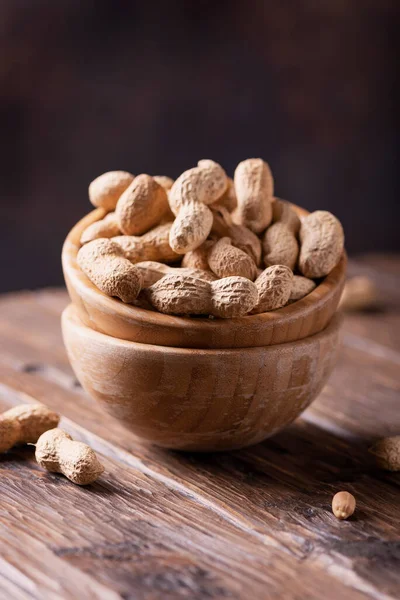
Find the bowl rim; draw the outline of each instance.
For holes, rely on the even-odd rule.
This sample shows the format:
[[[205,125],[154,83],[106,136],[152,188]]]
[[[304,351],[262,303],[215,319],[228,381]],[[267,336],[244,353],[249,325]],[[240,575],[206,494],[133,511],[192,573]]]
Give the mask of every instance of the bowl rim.
[[[239,347],[229,348],[193,348],[166,346],[162,346],[155,344],[143,343],[114,337],[102,332],[95,330],[83,322],[76,307],[71,303],[65,307],[62,313],[62,323],[64,328],[66,320],[72,328],[84,330],[86,336],[103,343],[107,343],[134,351],[139,350],[164,354],[178,355],[183,357],[188,356],[207,356],[226,355],[227,357],[235,355],[240,355],[245,351],[249,353],[259,354],[262,350],[266,351],[277,352],[281,348],[287,348],[310,344],[320,339],[324,339],[332,335],[338,334],[343,318],[341,313],[337,312],[330,321],[328,325],[322,330],[304,338],[273,345],[250,347],[243,348]]]
[[[338,264],[316,287],[312,292],[300,300],[274,311],[230,319],[222,319],[203,317],[189,317],[169,315],[124,303],[119,299],[107,296],[94,285],[79,268],[76,260],[80,246],[80,237],[85,228],[104,217],[108,211],[97,207],[77,222],[68,234],[62,247],[62,262],[64,274],[71,296],[71,288],[83,301],[85,312],[89,313],[88,304],[95,307],[108,317],[118,319],[127,329],[126,340],[135,341],[138,328],[143,331],[143,338],[149,337],[149,344],[154,336],[162,346],[176,345],[168,342],[168,335],[174,335],[176,339],[181,336],[186,347],[199,347],[198,342],[192,346],[189,337],[206,336],[211,345],[203,346],[216,348],[231,347],[233,337],[235,347],[249,347],[259,345],[273,345],[281,341],[275,341],[279,328],[293,328],[296,324],[300,330],[298,339],[318,332],[311,327],[310,331],[303,325],[306,321],[322,311],[329,304],[335,301],[335,310],[339,300],[341,288],[344,284],[347,260],[345,250]],[[270,342],[266,344],[264,335],[258,344],[257,338],[260,332],[266,328],[270,329]],[[87,320],[98,330],[111,335],[109,331],[103,330],[90,314]],[[295,205],[291,205],[300,217],[307,215],[308,211]],[[160,335],[151,335],[151,330],[165,333],[166,344]],[[229,338],[229,346],[224,340]]]

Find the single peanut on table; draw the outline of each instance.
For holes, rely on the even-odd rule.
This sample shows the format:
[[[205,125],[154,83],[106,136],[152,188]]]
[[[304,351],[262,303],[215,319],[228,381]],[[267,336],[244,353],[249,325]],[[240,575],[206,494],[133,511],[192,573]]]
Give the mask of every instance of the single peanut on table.
[[[82,442],[74,441],[70,435],[58,428],[54,428],[42,434],[37,441],[35,456],[38,464],[50,472],[61,473],[71,481],[78,485],[86,485],[94,482],[103,472],[104,468],[91,448]]]
[[[19,444],[35,443],[42,433],[57,426],[59,421],[60,416],[43,405],[39,404],[25,404],[19,405],[6,411],[0,415],[0,453],[6,451]]]

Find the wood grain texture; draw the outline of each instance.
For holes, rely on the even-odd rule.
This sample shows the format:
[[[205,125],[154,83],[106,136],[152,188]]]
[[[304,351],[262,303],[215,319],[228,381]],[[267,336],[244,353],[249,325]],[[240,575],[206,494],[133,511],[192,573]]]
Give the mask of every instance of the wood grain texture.
[[[340,318],[336,317],[323,332],[296,342],[257,348],[214,350],[195,350],[135,343],[110,337],[86,327],[79,318],[76,308],[71,304],[63,313],[62,321],[63,337],[71,364],[78,379],[89,394],[101,403],[105,410],[141,438],[164,447],[183,450],[211,451],[239,448],[257,443],[272,435],[294,420],[314,399],[327,381],[336,361]]]
[[[62,254],[63,269],[66,283],[73,304],[77,307],[80,317],[85,324],[98,331],[117,338],[142,343],[175,347],[198,348],[234,348],[264,346],[289,342],[304,338],[319,332],[325,328],[336,310],[344,283],[347,260],[345,254],[339,264],[309,295],[295,303],[275,311],[233,319],[186,318],[166,315],[125,304],[100,292],[81,271],[77,265],[76,258],[80,245],[79,241],[83,230],[89,225],[104,216],[103,209],[97,209],[86,216],[72,229],[65,242]],[[295,207],[301,215],[307,211]]]
[[[106,472],[94,485],[82,490],[58,475],[45,473],[33,462],[33,449],[18,448],[0,457],[0,599],[97,598],[157,599],[190,598],[316,599],[397,599],[400,594],[400,475],[375,470],[366,448],[377,436],[400,433],[399,393],[398,299],[400,263],[378,260],[374,271],[374,258],[368,257],[368,266],[360,259],[353,272],[367,268],[378,282],[383,295],[382,312],[345,316],[343,342],[335,371],[316,401],[295,423],[262,444],[240,451],[200,455],[166,451],[141,443],[115,420],[107,419],[100,407],[83,392],[71,370],[62,347],[59,319],[68,300],[64,291],[48,290],[0,297],[0,411],[35,397],[62,414],[61,425],[76,438],[91,444],[106,465]],[[338,522],[329,509],[333,494],[342,488],[351,491],[357,499],[357,509],[350,521]]]

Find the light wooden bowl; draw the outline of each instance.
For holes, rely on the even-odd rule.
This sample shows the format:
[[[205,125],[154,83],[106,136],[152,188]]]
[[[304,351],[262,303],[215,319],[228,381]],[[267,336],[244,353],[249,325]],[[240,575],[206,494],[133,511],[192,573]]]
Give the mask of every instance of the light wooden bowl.
[[[95,331],[82,323],[77,308],[71,305],[64,311],[62,322],[64,340],[70,361],[78,379],[89,394],[102,404],[105,410],[142,439],[164,447],[184,450],[209,451],[239,448],[257,443],[272,435],[290,423],[308,406],[321,390],[334,366],[338,341],[339,317],[335,316],[324,331],[299,341],[264,347],[238,349],[198,350],[149,345],[114,338]]]
[[[345,279],[346,259],[345,253],[338,265],[316,288],[312,293],[299,301],[276,311],[234,319],[185,318],[166,315],[125,304],[100,292],[78,268],[76,258],[80,245],[79,241],[83,230],[90,224],[102,218],[105,214],[102,208],[91,212],[74,227],[66,238],[62,254],[62,260],[65,279],[71,300],[76,307],[83,322],[95,330],[120,339],[148,344],[186,348],[239,348],[265,346],[280,344],[305,338],[323,330],[328,324],[336,310],[342,291]],[[308,212],[293,205],[300,216]]]

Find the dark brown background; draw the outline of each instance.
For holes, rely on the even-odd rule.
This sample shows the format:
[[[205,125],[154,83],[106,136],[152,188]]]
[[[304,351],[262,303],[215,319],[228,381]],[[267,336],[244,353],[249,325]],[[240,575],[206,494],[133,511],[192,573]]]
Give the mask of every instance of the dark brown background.
[[[74,222],[89,209],[86,189],[90,180],[105,170],[119,169],[175,176],[201,158],[214,158],[231,173],[239,159],[259,155],[269,161],[276,179],[276,193],[310,209],[321,208],[332,210],[343,221],[350,253],[374,250],[395,251],[398,247],[399,208],[395,198],[395,33],[399,15],[395,0],[340,0],[151,2],[52,0],[2,0],[0,7],[0,80],[1,182],[0,291],[62,283],[59,255],[63,238]]]

